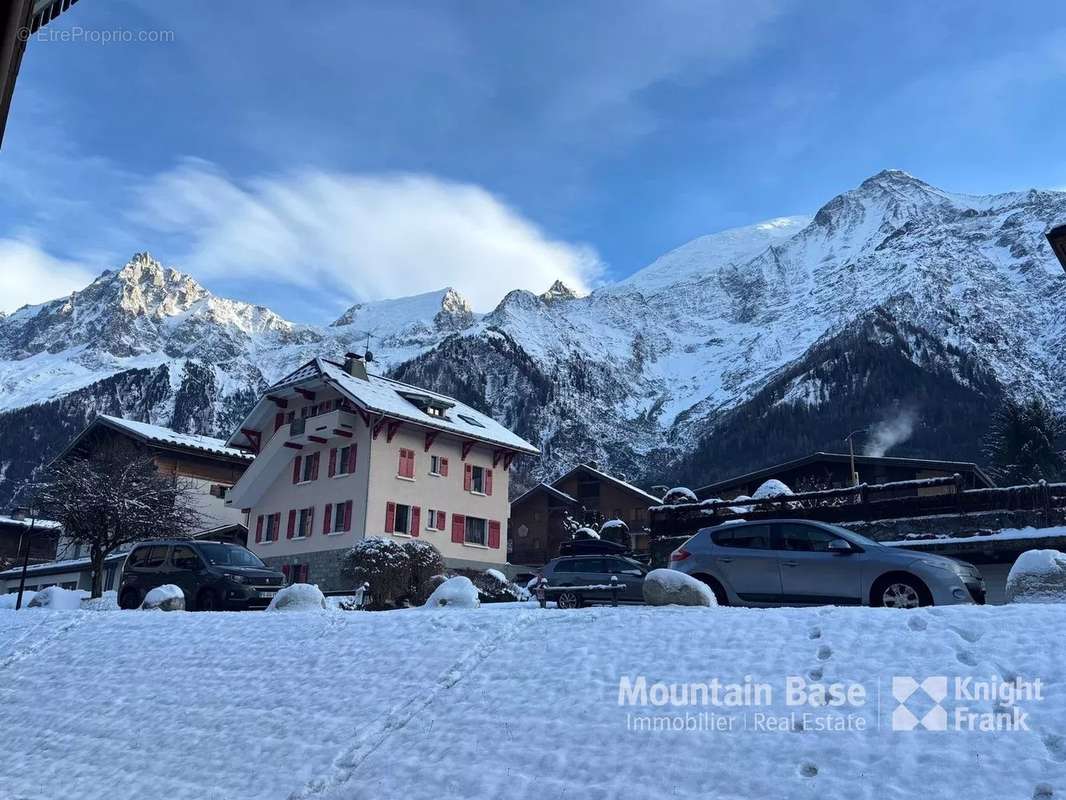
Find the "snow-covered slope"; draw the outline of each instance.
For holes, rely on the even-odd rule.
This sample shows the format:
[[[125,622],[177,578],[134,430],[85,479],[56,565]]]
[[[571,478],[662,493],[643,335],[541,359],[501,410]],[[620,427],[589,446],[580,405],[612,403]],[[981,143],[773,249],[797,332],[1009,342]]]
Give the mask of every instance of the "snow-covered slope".
[[[543,294],[514,290],[490,313],[478,316],[453,289],[354,306],[329,327],[296,325],[261,307],[214,297],[190,278],[141,253],[119,271],[105,273],[82,292],[0,318],[0,411],[0,496],[8,495],[29,470],[11,438],[60,415],[70,427],[93,410],[126,414],[193,432],[225,436],[256,391],[313,354],[338,354],[370,344],[378,369],[451,394],[493,414],[544,450],[542,462],[522,465],[527,477],[551,475],[578,460],[594,459],[633,478],[696,482],[817,449],[837,449],[842,434],[904,410],[916,420],[911,453],[975,459],[984,417],[1002,394],[1039,395],[1066,409],[1066,278],[1042,236],[1048,224],[1066,218],[1066,194],[1042,190],[973,197],[942,191],[900,171],[885,171],[827,202],[813,217],[788,217],[699,238],[663,256],[627,279],[580,297],[558,282]]]

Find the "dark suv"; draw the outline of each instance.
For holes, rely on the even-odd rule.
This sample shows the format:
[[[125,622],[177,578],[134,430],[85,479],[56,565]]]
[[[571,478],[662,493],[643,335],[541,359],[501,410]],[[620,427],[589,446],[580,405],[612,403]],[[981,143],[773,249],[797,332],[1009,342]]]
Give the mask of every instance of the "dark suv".
[[[548,584],[548,599],[555,599],[559,608],[575,608],[591,604],[612,602],[612,590],[607,587],[615,583],[621,585],[617,598],[619,603],[643,603],[643,582],[649,568],[633,560],[619,555],[593,553],[586,555],[562,556],[551,561],[543,568],[543,574]]]
[[[155,541],[139,545],[131,551],[124,564],[119,591],[119,604],[122,609],[137,609],[150,589],[167,584],[177,585],[185,594],[187,610],[239,610],[266,607],[285,582],[284,574],[268,567],[248,549],[236,544],[183,539]]]

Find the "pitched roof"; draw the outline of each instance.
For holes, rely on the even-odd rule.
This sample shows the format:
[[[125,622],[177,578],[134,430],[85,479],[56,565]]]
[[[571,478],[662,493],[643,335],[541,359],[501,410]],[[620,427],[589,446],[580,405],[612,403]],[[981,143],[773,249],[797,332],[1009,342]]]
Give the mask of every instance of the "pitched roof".
[[[655,505],[661,505],[661,499],[643,490],[636,486],[587,464],[583,463],[574,467],[566,473],[553,481],[551,485],[556,486],[568,479],[577,472],[583,471],[592,475],[597,478],[611,483],[642,498]]]
[[[315,358],[271,386],[268,392],[318,379],[328,383],[364,411],[406,421],[454,434],[463,438],[483,441],[528,454],[540,454],[536,447],[487,415],[451,397],[368,372],[366,380],[349,374],[342,365],[322,358]],[[447,409],[444,416],[431,416],[404,395],[426,398]],[[230,443],[240,435],[239,431],[231,437]],[[254,415],[264,397],[250,415]]]
[[[548,494],[565,503],[575,505],[579,505],[578,501],[571,496],[548,484],[542,482],[528,490],[510,503],[512,507],[523,502],[538,493],[543,492]]]
[[[8,516],[0,515],[0,525],[8,525],[19,526],[29,528],[31,525],[31,519],[18,519]],[[57,529],[62,527],[61,523],[55,521],[42,519],[37,519],[32,522],[34,528]]]
[[[850,462],[851,454],[841,453],[816,452],[816,453],[704,486],[697,489],[696,494],[713,493],[723,488],[772,477],[781,472],[821,461],[830,461],[840,463]],[[973,472],[980,482],[989,487],[994,487],[994,483],[975,463],[914,458],[854,455],[855,465],[879,465],[931,469],[947,471]]]
[[[180,433],[161,426],[101,414],[94,418],[90,423],[63,451],[64,455],[72,449],[97,425],[102,425],[127,434],[144,443],[169,449],[201,454],[208,454],[247,462],[253,459],[252,454],[234,447],[228,446],[226,442],[220,439],[200,435]]]

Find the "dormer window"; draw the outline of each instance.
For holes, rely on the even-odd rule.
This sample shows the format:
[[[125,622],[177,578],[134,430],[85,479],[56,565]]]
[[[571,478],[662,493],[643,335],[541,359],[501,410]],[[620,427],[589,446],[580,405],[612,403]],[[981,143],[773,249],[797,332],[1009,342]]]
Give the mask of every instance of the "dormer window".
[[[413,392],[400,392],[401,396],[428,416],[440,419],[446,419],[446,413],[448,409],[453,407],[454,403],[448,401],[442,398],[421,393]]]
[[[425,412],[430,416],[439,417],[437,418],[443,417],[443,410],[437,407],[433,406],[426,406]]]

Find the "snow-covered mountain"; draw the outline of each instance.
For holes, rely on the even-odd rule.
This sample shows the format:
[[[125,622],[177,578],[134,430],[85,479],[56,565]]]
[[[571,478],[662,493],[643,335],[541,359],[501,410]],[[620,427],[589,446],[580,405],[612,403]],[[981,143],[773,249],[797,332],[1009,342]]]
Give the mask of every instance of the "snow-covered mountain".
[[[116,272],[106,272],[82,292],[0,318],[0,467],[0,500],[93,411],[120,413],[192,432],[227,434],[260,388],[312,355],[362,351],[369,337],[377,368],[457,396],[498,416],[545,451],[540,463],[524,463],[522,478],[550,475],[580,459],[594,459],[637,480],[696,483],[822,448],[838,450],[843,433],[905,413],[916,421],[914,435],[895,452],[975,459],[987,415],[1003,395],[1041,395],[1066,409],[1066,277],[1042,237],[1048,225],[1066,219],[1066,193],[1043,190],[974,197],[942,191],[900,171],[885,171],[827,202],[813,217],[789,217],[702,237],[673,250],[625,280],[580,297],[558,282],[542,294],[513,290],[489,314],[479,315],[453,289],[356,305],[329,326],[295,325],[264,308],[215,297],[189,277],[141,254]]]

